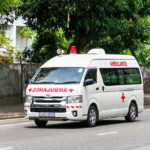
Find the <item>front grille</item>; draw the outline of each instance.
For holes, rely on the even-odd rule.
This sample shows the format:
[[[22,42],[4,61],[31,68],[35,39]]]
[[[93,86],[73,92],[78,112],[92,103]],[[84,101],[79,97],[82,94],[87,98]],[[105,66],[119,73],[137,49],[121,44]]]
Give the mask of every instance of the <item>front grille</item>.
[[[31,105],[30,111],[33,112],[57,112],[61,113],[62,112],[66,112],[65,104],[66,98],[67,97],[33,97],[33,101]]]
[[[57,112],[61,113],[62,112],[66,112],[66,108],[31,108],[30,111],[33,112]]]
[[[56,100],[36,100],[33,102],[40,103],[60,103],[62,101]]]
[[[33,97],[33,104],[34,102],[39,103],[59,103],[63,101],[66,101],[66,97]]]

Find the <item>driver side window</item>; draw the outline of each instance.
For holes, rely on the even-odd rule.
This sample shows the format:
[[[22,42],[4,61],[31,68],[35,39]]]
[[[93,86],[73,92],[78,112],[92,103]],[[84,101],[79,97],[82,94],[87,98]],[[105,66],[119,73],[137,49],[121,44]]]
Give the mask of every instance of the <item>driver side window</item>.
[[[97,69],[89,69],[86,75],[85,80],[86,81],[88,79],[93,79],[95,84],[96,82],[97,84]]]

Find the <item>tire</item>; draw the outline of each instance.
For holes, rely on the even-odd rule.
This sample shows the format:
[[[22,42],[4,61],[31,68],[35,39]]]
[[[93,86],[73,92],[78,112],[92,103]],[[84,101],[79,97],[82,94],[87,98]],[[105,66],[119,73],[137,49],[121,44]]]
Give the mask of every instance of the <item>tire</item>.
[[[92,127],[96,126],[96,125],[98,118],[98,112],[95,106],[90,106],[88,113],[87,121],[86,122],[87,126]]]
[[[34,120],[37,127],[46,127],[46,125],[48,121],[41,121],[37,119]]]
[[[130,107],[129,105],[129,110],[127,116],[125,117],[126,121],[130,122],[134,122],[136,119],[138,111],[137,113],[137,107],[135,103],[131,102]]]

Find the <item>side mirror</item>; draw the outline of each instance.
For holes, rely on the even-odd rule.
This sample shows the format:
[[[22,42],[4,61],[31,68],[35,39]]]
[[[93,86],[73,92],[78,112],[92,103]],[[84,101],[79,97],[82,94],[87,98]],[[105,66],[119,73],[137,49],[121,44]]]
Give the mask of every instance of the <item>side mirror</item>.
[[[29,84],[30,83],[30,79],[27,78],[25,81],[25,84]]]
[[[86,81],[85,79],[84,86],[92,85],[94,82],[94,80],[93,79],[87,79]]]

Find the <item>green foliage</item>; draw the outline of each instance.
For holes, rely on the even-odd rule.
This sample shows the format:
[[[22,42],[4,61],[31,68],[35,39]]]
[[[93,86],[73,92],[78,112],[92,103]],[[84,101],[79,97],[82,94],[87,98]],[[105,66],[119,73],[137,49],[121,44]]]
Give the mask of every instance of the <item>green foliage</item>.
[[[64,32],[61,27],[60,29],[57,29],[59,30],[55,32],[55,38],[57,49],[59,48],[63,49],[65,53],[67,53],[67,49],[68,50],[70,46],[73,41],[72,39],[67,40],[64,34]]]
[[[0,56],[0,63],[13,63],[12,55],[14,52],[15,47],[14,49],[14,47],[9,44],[11,44],[11,40],[6,37],[2,34],[2,31],[0,31],[0,47],[1,49],[5,49],[6,51],[3,52],[3,56]]]
[[[67,54],[67,50],[72,42],[72,40],[67,40],[64,35],[64,33],[62,29],[57,29],[59,30],[54,33],[51,31],[53,30],[48,29],[46,30],[45,30],[41,33],[35,35],[34,40],[32,46],[32,50],[30,49],[25,49],[23,53],[23,60],[30,63],[34,62],[35,63],[39,63],[39,62],[43,63],[52,57],[57,55],[56,52],[57,49],[59,48],[63,49]]]
[[[20,32],[20,36],[24,38],[24,37],[28,37],[28,38],[32,39],[32,38],[35,34],[35,32],[29,27],[24,27],[20,30],[19,34]]]
[[[21,0],[0,0],[0,14],[4,14],[4,13],[9,11],[15,8],[19,8],[17,7],[21,6],[22,3]]]
[[[13,22],[16,17],[14,12],[16,12],[14,11],[18,9],[18,6],[19,8],[22,4],[22,1],[20,0],[0,0],[0,20],[2,17],[3,21],[4,21],[2,26],[1,26],[2,28],[4,24],[5,25],[9,22],[13,23]]]
[[[55,38],[56,32],[62,29],[65,37],[70,41],[72,38],[72,43],[70,44],[75,44],[77,47],[78,53],[84,53],[89,49],[95,47],[101,47],[105,49],[107,53],[120,53],[126,49],[130,49],[132,55],[136,56],[135,53],[139,46],[139,45],[148,41],[150,34],[150,29],[149,31],[150,23],[148,20],[148,16],[150,13],[150,1],[148,0],[98,0],[85,0],[87,1],[79,0],[81,1],[73,0],[72,1],[66,0],[22,0],[23,4],[19,9],[18,14],[20,14],[25,18],[27,18],[27,24],[35,30],[36,30],[38,35],[37,40],[38,41],[33,47],[34,51],[36,51],[38,56],[40,51],[42,54],[42,58],[45,57],[44,60],[54,55],[54,51],[56,51],[57,45],[64,47],[58,44],[59,40]],[[69,28],[67,28],[67,15],[69,11],[70,17]],[[44,59],[38,59],[37,63],[40,62]],[[64,40],[60,43],[66,42]],[[47,55],[48,53],[48,57],[43,55]],[[68,48],[69,46],[65,47]],[[37,43],[40,42],[40,44]]]
[[[9,57],[4,56],[0,56],[0,64],[12,64],[13,62],[13,58],[11,57],[7,58]]]
[[[16,49],[16,47],[11,46],[11,40],[9,38],[5,37],[3,33],[2,32],[1,30],[0,33],[0,45],[1,53],[3,53],[2,57],[1,55],[0,58],[0,63],[13,63],[13,55],[14,55],[18,58],[20,58],[21,54],[21,53],[20,51]],[[3,52],[2,50],[3,48]]]
[[[142,48],[140,50],[139,48],[136,52],[137,57],[138,61],[141,66],[150,66],[150,46],[149,45],[145,45],[140,47]]]

